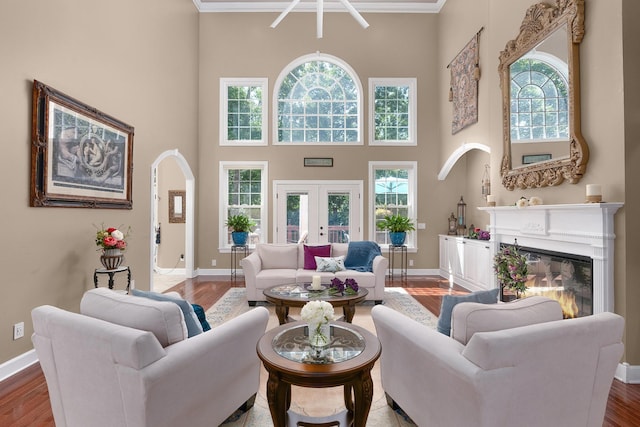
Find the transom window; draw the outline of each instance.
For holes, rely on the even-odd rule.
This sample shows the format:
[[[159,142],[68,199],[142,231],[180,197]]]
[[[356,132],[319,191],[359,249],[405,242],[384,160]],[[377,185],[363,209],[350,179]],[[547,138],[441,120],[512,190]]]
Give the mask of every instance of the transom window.
[[[221,195],[220,214],[220,248],[230,248],[232,244],[231,233],[225,225],[229,216],[241,214],[249,216],[256,224],[249,236],[248,244],[252,245],[267,241],[266,229],[267,219],[266,191],[267,187],[267,162],[242,162],[222,161],[220,165],[220,191]]]
[[[370,145],[416,145],[416,108],[417,86],[415,78],[397,79],[372,79],[369,82],[370,121],[369,125],[370,131]]]
[[[267,78],[255,79],[244,79],[240,78],[232,79],[221,78],[220,83],[221,104],[220,109],[220,145],[267,145],[267,110],[266,103],[268,88],[268,82]]]
[[[361,144],[361,85],[354,71],[345,63],[337,58],[323,54],[315,54],[302,57],[288,65],[279,76],[274,89],[277,94],[274,107],[277,112],[275,116],[275,144],[335,144],[350,145]]]
[[[382,246],[390,244],[388,232],[378,230],[377,225],[385,216],[399,214],[410,218],[416,226],[417,210],[417,162],[408,161],[402,162],[369,161],[370,198],[371,202],[370,213],[370,236],[375,236],[375,241]],[[409,232],[405,244],[411,248],[415,248],[417,243],[415,232]]]
[[[543,140],[560,140],[565,141],[569,138],[568,101],[568,87],[566,72],[561,72],[559,67],[548,61],[533,57],[524,57],[510,65],[511,81],[511,120],[511,141],[528,142]]]

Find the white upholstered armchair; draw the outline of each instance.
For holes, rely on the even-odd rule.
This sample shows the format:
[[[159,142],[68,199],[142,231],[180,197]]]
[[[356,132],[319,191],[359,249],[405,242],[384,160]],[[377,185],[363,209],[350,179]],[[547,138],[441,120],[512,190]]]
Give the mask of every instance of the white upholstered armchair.
[[[188,339],[182,313],[176,304],[116,293],[102,287],[86,293],[80,308],[86,315],[69,312],[50,306],[36,307],[32,313],[34,327],[33,342],[47,382],[56,427],[134,427],[217,426],[242,405],[251,406],[259,385],[259,360],[256,353],[256,343],[264,333],[268,319],[268,311],[263,307],[258,307],[211,330]],[[95,317],[112,317],[112,322]],[[127,323],[136,327],[122,326]]]
[[[454,308],[452,318],[452,337],[457,327],[459,341],[416,322],[386,306],[376,306],[371,310],[378,337],[382,343],[381,379],[389,404],[400,406],[420,427],[463,426],[509,427],[514,426],[601,426],[613,377],[623,351],[622,336],[625,319],[613,313],[602,313],[576,319],[547,321],[558,315],[550,303],[532,304],[532,297],[515,303],[497,304],[460,303]],[[534,324],[496,331],[502,320],[507,328],[513,321],[521,323],[523,318]],[[481,332],[484,324],[492,332]],[[519,303],[523,305],[521,313],[517,313]],[[543,319],[543,323],[537,323],[536,318]]]

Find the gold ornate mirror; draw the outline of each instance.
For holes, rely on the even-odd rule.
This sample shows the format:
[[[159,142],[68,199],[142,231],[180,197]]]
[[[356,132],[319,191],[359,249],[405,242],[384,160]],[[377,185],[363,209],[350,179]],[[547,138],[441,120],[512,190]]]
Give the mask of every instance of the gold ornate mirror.
[[[508,190],[560,185],[565,179],[571,183],[577,183],[585,172],[589,155],[588,146],[581,133],[580,119],[579,46],[584,35],[584,0],[556,0],[554,5],[539,3],[532,6],[527,10],[516,39],[509,41],[500,55],[499,71],[502,94],[504,152],[501,167],[502,183]]]

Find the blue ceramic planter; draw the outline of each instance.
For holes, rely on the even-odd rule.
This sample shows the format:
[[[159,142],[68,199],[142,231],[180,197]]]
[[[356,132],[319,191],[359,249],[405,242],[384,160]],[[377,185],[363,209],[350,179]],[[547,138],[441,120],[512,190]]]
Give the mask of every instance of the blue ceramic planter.
[[[404,244],[406,237],[406,232],[389,232],[389,237],[392,245],[395,246],[401,246]]]
[[[238,246],[242,246],[246,245],[246,244],[248,237],[249,232],[231,232],[233,243]]]

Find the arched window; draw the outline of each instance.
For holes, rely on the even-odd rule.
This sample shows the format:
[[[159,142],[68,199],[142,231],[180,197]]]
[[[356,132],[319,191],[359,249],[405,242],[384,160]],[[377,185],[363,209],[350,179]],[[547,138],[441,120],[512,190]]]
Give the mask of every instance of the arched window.
[[[515,142],[530,142],[544,140],[561,140],[566,141],[569,137],[567,65],[556,58],[539,53],[534,55],[528,55],[515,62],[510,66],[511,80],[511,119],[511,140]]]
[[[361,111],[362,87],[357,75],[347,64],[337,58],[324,54],[314,54],[299,58],[287,66],[280,75],[275,85],[274,118],[275,144],[334,144],[349,145],[362,144],[361,133]]]

